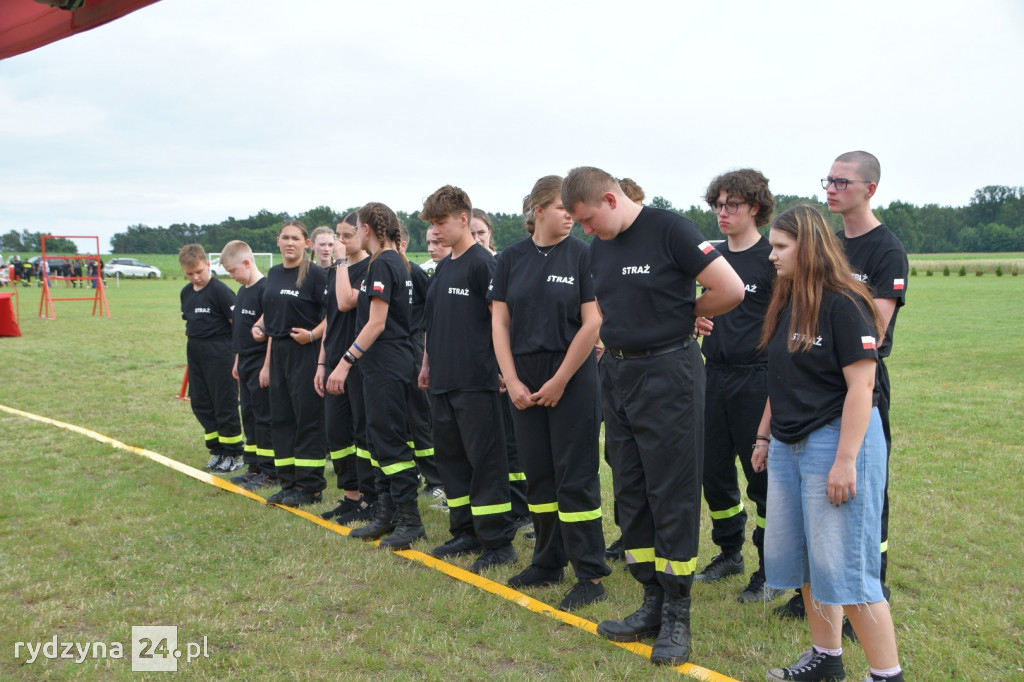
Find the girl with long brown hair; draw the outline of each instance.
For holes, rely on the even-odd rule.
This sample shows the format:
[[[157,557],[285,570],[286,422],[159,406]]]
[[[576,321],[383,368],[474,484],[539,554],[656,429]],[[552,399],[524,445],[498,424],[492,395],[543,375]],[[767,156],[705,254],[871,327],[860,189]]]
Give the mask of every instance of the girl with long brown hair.
[[[752,465],[756,471],[768,469],[765,559],[767,582],[773,588],[802,588],[813,644],[791,667],[768,670],[767,680],[826,680],[846,678],[842,661],[841,620],[845,611],[866,653],[873,679],[902,680],[889,606],[881,590],[879,545],[882,496],[886,475],[885,442],[873,393],[878,343],[884,328],[868,289],[855,278],[839,243],[821,214],[811,206],[797,206],[778,216],[770,231],[771,259],[778,278],[762,331],[761,344],[768,354],[768,402],[753,447]]]

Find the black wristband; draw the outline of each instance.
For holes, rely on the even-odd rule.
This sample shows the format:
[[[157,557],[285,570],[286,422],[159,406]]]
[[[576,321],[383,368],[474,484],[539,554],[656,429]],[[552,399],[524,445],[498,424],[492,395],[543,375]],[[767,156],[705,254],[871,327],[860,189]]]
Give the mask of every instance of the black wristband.
[[[351,365],[355,364],[357,360],[352,354],[351,352],[347,351],[342,357],[344,361]]]

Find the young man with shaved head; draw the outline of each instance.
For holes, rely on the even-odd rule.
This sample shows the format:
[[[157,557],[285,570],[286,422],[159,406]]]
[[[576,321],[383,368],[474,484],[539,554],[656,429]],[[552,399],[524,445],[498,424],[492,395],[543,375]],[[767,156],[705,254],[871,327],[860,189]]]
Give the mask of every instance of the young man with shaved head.
[[[599,237],[591,244],[592,270],[597,301],[603,316],[600,336],[606,347],[600,366],[606,439],[629,571],[645,590],[641,607],[623,619],[602,621],[597,633],[615,641],[634,641],[646,636],[657,636],[652,651],[651,662],[674,665],[688,661],[690,648],[690,594],[697,558],[703,454],[704,372],[698,346],[692,338],[695,319],[725,313],[744,299],[743,281],[689,220],[673,212],[642,206],[626,197],[617,179],[598,168],[584,167],[571,170],[562,184],[563,205],[587,233]],[[701,284],[705,293],[696,297],[695,282]]]

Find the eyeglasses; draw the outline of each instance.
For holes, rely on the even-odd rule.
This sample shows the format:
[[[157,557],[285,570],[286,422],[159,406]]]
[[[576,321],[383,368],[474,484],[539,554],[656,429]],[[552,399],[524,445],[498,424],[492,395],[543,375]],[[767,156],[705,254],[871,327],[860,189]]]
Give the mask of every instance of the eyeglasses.
[[[828,177],[821,179],[821,184],[823,189],[827,190],[831,184],[835,184],[836,190],[841,191],[846,190],[850,182],[862,182],[869,183],[872,181],[843,178],[836,178]]]
[[[712,205],[716,213],[719,213],[724,207],[728,214],[735,214],[740,206],[749,203],[744,201],[736,202],[729,201],[725,203],[716,203]]]

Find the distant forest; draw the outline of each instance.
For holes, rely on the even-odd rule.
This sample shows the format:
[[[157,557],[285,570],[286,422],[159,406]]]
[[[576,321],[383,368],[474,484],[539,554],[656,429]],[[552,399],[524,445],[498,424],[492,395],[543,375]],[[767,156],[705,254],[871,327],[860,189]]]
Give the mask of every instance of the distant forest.
[[[874,209],[875,215],[893,231],[910,253],[979,252],[1024,251],[1024,187],[989,186],[976,191],[967,207],[950,207],[931,204],[920,206],[898,201]],[[299,219],[311,230],[320,225],[334,226],[349,210],[338,212],[327,206],[319,206],[296,216],[263,210],[245,219],[228,218],[217,224],[175,224],[165,227],[134,225],[111,237],[113,254],[176,253],[185,243],[199,243],[210,252],[219,252],[228,241],[235,239],[246,241],[257,252],[276,252],[276,236],[281,224],[290,219]],[[715,214],[706,206],[691,206],[686,210],[674,207],[669,200],[659,196],[648,202],[651,206],[675,211],[693,221],[705,236],[711,239],[721,238]],[[490,213],[496,244],[500,250],[525,236],[523,216],[518,214]],[[426,252],[424,234],[428,224],[420,219],[417,212],[397,211],[410,233],[409,252]],[[11,251],[38,251],[39,233],[11,231],[0,237],[0,248]],[[776,214],[800,202],[815,205],[830,219],[835,229],[841,229],[841,218],[836,215],[829,216],[827,206],[815,197],[780,195],[776,197]],[[587,240],[577,224],[573,233]]]

